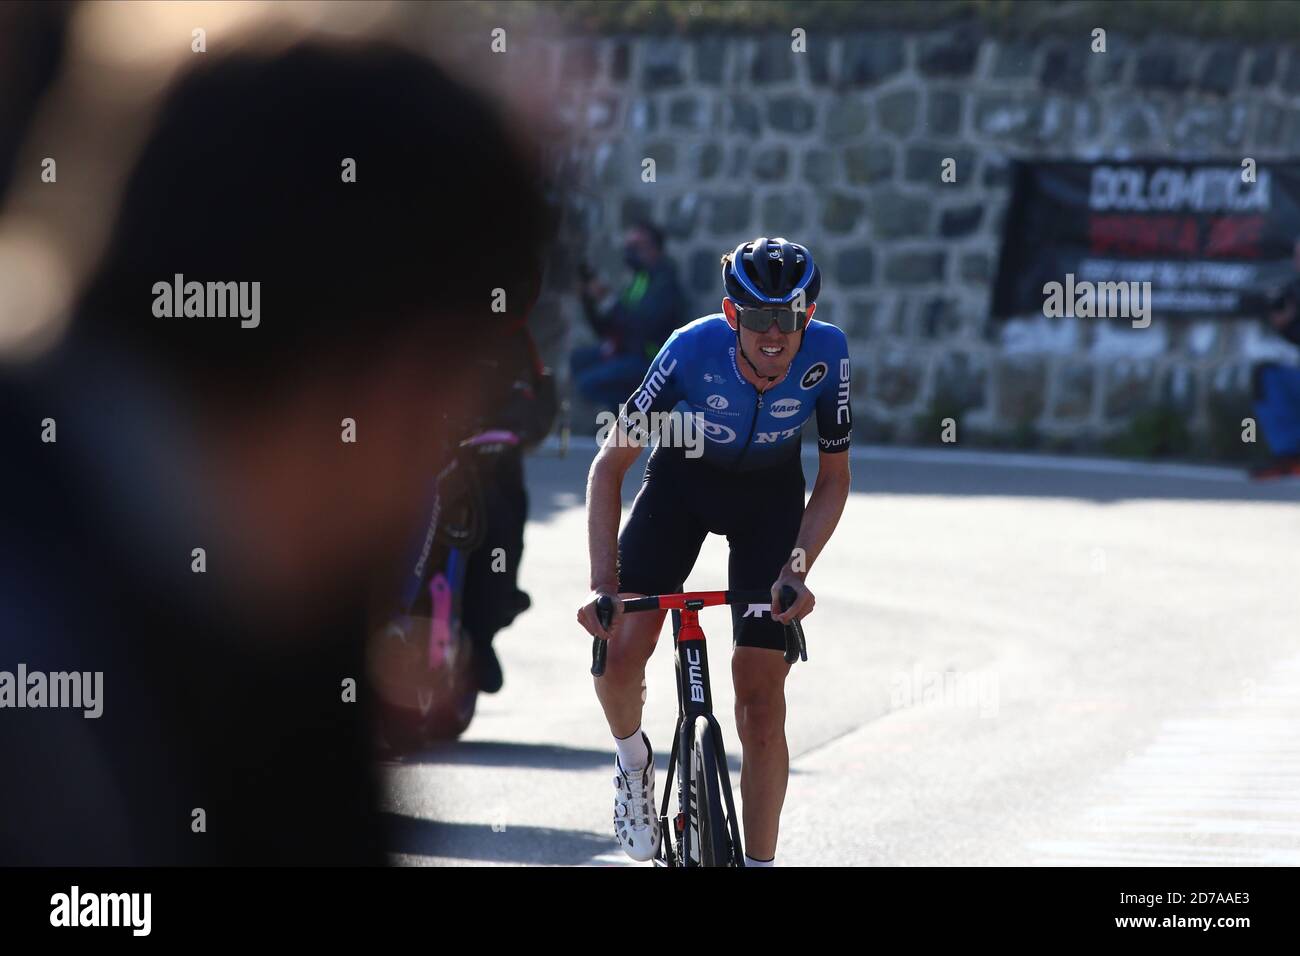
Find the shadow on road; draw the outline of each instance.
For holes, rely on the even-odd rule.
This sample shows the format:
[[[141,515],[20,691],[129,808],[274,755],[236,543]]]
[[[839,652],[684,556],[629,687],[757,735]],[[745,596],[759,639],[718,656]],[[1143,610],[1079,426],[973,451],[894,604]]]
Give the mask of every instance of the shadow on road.
[[[462,765],[500,767],[525,767],[537,769],[570,770],[583,770],[606,766],[612,762],[611,751],[569,747],[560,745],[534,744],[494,741],[459,741],[405,756],[398,762],[404,765]]]
[[[600,769],[612,770],[613,747],[606,749],[578,748],[555,745],[518,743],[494,741],[474,741],[451,744],[404,757],[398,763],[405,765],[461,765],[503,767],[523,767],[537,769],[566,771]],[[737,754],[728,753],[728,767],[733,779],[733,786],[737,785],[741,765]],[[656,753],[655,765],[661,781],[667,769],[668,753]]]
[[[386,813],[381,815],[387,852],[488,862],[574,865],[589,861],[593,856],[617,848],[614,839],[587,832],[534,826],[510,826],[507,820],[497,824],[446,823]]]

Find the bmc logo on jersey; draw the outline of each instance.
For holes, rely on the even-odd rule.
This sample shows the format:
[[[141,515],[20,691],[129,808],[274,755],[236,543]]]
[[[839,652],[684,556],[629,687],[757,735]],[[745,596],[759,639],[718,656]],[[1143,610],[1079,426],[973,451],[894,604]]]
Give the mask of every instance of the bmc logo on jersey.
[[[718,394],[714,394],[707,397],[706,404],[711,408],[717,410],[722,410],[728,408],[729,404],[728,400],[722,395]]]
[[[791,417],[797,414],[801,408],[801,400],[790,398],[776,400],[769,408],[769,412],[773,418],[782,419]]]
[[[817,362],[805,372],[800,382],[801,388],[805,390],[811,389],[819,383],[828,374],[828,367],[826,362]]]
[[[849,402],[850,398],[850,375],[851,367],[848,357],[840,360],[840,379],[837,396],[838,397],[836,417],[837,424],[850,424]]]
[[[677,358],[665,354],[657,369],[648,376],[642,387],[633,398],[633,403],[640,412],[644,413],[648,411],[655,398],[664,386],[677,364]]]

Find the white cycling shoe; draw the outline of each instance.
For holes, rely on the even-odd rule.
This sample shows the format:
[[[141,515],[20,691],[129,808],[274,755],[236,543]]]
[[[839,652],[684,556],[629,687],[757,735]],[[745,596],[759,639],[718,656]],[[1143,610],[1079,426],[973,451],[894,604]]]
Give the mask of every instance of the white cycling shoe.
[[[614,783],[616,790],[614,809],[614,828],[617,841],[630,858],[642,862],[651,860],[659,850],[660,832],[654,808],[655,791],[654,778],[654,755],[644,731],[642,735],[649,757],[645,768],[638,771],[624,771],[616,754]]]

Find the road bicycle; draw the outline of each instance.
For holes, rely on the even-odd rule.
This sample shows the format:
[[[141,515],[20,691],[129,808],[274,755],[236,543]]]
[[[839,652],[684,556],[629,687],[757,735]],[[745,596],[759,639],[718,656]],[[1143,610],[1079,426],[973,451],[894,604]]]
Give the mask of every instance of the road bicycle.
[[[744,866],[744,855],[739,824],[734,805],[721,728],[712,711],[712,699],[704,632],[698,620],[699,611],[709,606],[734,605],[771,610],[771,593],[759,591],[717,591],[657,595],[620,601],[623,613],[671,610],[677,679],[678,716],[659,818],[661,841],[654,862],[656,866]],[[807,661],[806,643],[801,625],[796,621],[786,626],[785,662]],[[593,638],[591,674],[598,677],[604,674],[608,641]],[[596,611],[602,626],[607,628],[612,620],[614,599],[606,596],[598,599]],[[678,781],[678,812],[670,823],[668,813],[670,792],[679,762],[682,776]],[[794,588],[783,587],[779,607],[787,610],[797,598]]]

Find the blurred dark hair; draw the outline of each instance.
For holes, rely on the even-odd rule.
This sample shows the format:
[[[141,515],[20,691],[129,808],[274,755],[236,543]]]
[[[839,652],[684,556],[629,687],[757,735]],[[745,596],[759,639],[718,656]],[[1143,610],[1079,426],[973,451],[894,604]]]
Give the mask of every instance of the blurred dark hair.
[[[77,307],[76,330],[123,344],[183,376],[242,387],[314,355],[362,353],[394,332],[436,319],[438,340],[449,348],[491,338],[503,327],[523,323],[540,287],[543,246],[552,226],[532,148],[514,138],[494,106],[423,57],[380,43],[341,45],[310,42],[277,54],[243,52],[212,60],[183,76],[171,90],[126,187],[119,216],[104,258]],[[261,282],[260,326],[242,329],[239,318],[155,318],[152,287],[180,273],[186,282]],[[356,160],[356,182],[343,182],[343,160]],[[492,311],[494,289],[506,292],[506,312]]]

